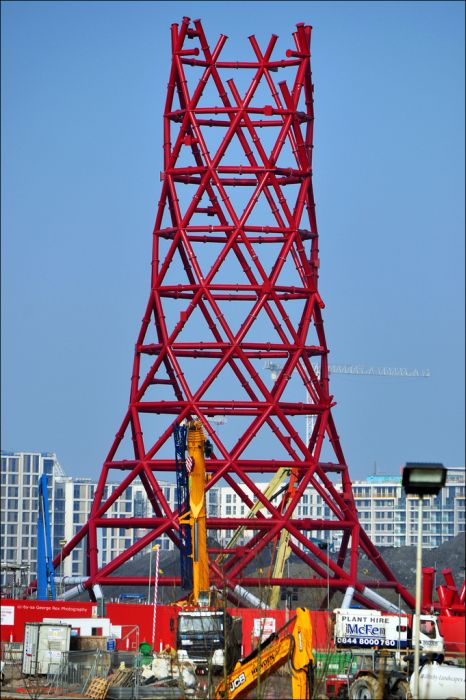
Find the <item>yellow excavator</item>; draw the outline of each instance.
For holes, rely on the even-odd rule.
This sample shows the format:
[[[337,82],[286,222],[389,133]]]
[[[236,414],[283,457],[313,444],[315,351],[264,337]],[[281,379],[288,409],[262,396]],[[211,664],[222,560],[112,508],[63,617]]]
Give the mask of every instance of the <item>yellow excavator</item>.
[[[292,695],[293,700],[311,700],[314,682],[314,658],[312,650],[312,624],[309,610],[305,608],[297,608],[296,616],[283,627],[281,631],[294,621],[294,626],[291,634],[280,637],[278,632],[268,637],[266,641],[249,655],[238,661],[233,671],[217,685],[214,696],[215,700],[229,700],[245,698],[251,690],[289,661],[291,671]]]

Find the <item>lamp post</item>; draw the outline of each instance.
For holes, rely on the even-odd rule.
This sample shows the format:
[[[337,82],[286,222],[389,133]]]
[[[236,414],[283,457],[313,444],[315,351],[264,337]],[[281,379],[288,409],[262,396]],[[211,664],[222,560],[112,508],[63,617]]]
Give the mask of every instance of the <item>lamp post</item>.
[[[156,551],[155,568],[154,590],[153,613],[152,636],[152,647],[155,652],[155,643],[156,621],[157,602],[158,592],[158,584],[159,564],[160,546],[161,545],[157,544],[152,547],[152,550]]]
[[[62,552],[61,551],[60,568],[60,596],[62,595],[63,591],[63,578],[64,566],[63,553],[63,549],[67,542],[66,539],[61,539],[59,542]]]
[[[414,699],[419,700],[419,685],[420,631],[422,555],[422,520],[423,498],[427,496],[436,496],[445,485],[447,470],[441,463],[407,463],[403,469],[402,478],[402,485],[407,495],[413,495],[418,497],[418,523],[417,538],[416,571],[415,614],[413,629],[413,634],[415,646],[414,651]]]
[[[149,555],[149,574],[148,587],[147,600],[147,604],[150,605],[150,593],[151,583],[152,563],[152,554],[153,548],[151,547]]]
[[[329,610],[330,606],[330,568],[329,564],[330,552],[330,541],[326,542],[327,564],[327,611]]]
[[[151,587],[152,567],[152,552],[158,550],[159,546],[157,543],[156,545],[152,546],[150,550],[149,565],[149,576],[148,589],[147,600],[147,604],[150,604],[150,591]]]

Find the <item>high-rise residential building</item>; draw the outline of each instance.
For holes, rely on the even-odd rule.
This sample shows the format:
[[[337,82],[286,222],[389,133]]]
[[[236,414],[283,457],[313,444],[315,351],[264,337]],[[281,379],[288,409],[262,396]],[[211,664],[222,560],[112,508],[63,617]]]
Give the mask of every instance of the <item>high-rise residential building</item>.
[[[90,479],[69,477],[64,474],[54,453],[1,452],[1,509],[0,558],[2,565],[20,566],[29,570],[30,576],[36,576],[37,563],[38,480],[42,473],[48,474],[48,490],[52,543],[54,556],[60,551],[64,542],[68,542],[87,520],[98,483]],[[376,546],[398,547],[415,545],[417,541],[418,498],[405,496],[400,477],[390,476],[371,476],[364,480],[353,482],[353,492],[361,523]],[[423,521],[423,545],[425,549],[435,547],[465,531],[465,468],[448,469],[447,483],[437,497],[424,498]],[[246,506],[231,486],[215,486],[207,491],[207,512],[209,517],[238,518],[247,517]],[[113,527],[99,531],[98,549],[102,566],[106,565],[148,531]],[[142,484],[132,484],[116,501],[108,516],[150,517],[151,508]],[[307,488],[294,515],[298,518],[331,519],[333,514],[313,489]],[[65,559],[59,574],[81,576],[85,574],[84,544]],[[166,499],[172,509],[176,509],[176,485],[167,481],[161,484]],[[231,528],[214,534],[221,539],[222,547],[227,544],[235,532],[235,524]],[[162,549],[173,549],[173,544],[165,534],[158,541]],[[335,548],[340,543],[337,535],[332,541],[319,543]],[[106,483],[105,499],[118,485]],[[245,544],[251,535],[245,530],[241,536],[241,542]],[[264,492],[268,483],[257,484]],[[311,531],[311,536],[318,537],[321,533]],[[253,502],[252,492],[247,492]],[[145,551],[150,551],[150,544]]]
[[[55,454],[41,453],[1,452],[1,507],[0,560],[3,564],[13,566],[20,565],[29,572],[29,579],[37,575],[38,480],[42,473],[48,474],[48,492],[52,546],[54,557],[61,551],[63,544],[71,540],[88,518],[98,483],[88,478],[74,478],[66,476],[59,464]],[[99,529],[98,547],[101,566],[107,564],[146,534],[147,530],[116,528]],[[143,484],[129,485],[108,513],[109,517],[150,517],[151,509]],[[83,541],[63,562],[57,574],[67,576],[81,576],[85,574],[85,546]],[[215,486],[207,493],[207,513],[212,516],[219,516],[219,489]],[[176,509],[176,484],[167,482],[161,482],[164,495],[171,509]],[[165,534],[158,541],[162,549],[173,549],[173,544]],[[108,483],[104,486],[106,499],[116,489],[117,484]],[[149,545],[144,552],[151,550]]]
[[[353,482],[352,487],[360,522],[376,546],[383,547],[415,546],[417,542],[418,498],[413,496],[406,497],[401,482],[401,476],[369,476],[367,479]],[[434,548],[465,531],[465,468],[448,468],[446,485],[437,497],[425,497],[423,507],[423,545],[425,549]],[[332,512],[313,488],[307,488],[295,512],[296,518],[323,519],[332,519]],[[222,518],[235,518],[244,517],[244,504],[231,487],[221,487],[220,492],[220,505]],[[340,542],[340,535],[334,534],[332,540],[324,543],[332,549],[336,548]],[[221,533],[223,544],[227,543],[235,530],[231,529]],[[322,534],[311,530],[311,536],[318,538]],[[267,483],[257,484],[262,491],[267,487]]]
[[[37,531],[38,509],[38,483],[40,475],[46,474],[48,478],[48,496],[50,513],[55,513],[56,479],[64,476],[55,454],[24,452],[1,452],[1,470],[0,474],[1,486],[0,521],[0,559],[3,564],[10,564],[29,568],[30,574],[35,574],[37,569]],[[51,518],[51,533],[54,551],[58,551],[59,543],[62,533],[59,519]]]
[[[418,498],[414,496],[406,497],[401,482],[401,477],[389,476],[370,476],[366,480],[353,482],[353,492],[361,523],[375,545],[392,547],[407,546],[415,546],[417,542],[418,514]],[[423,548],[427,549],[436,547],[460,533],[465,531],[465,468],[449,468],[447,474],[446,485],[437,496],[423,498]]]

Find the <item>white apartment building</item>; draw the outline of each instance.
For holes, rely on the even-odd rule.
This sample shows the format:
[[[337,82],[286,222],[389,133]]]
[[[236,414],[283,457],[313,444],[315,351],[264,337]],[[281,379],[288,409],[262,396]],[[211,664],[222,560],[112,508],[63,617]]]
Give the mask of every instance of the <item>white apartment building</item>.
[[[32,578],[37,574],[38,481],[42,472],[48,475],[48,493],[53,555],[58,554],[65,542],[69,542],[88,520],[98,482],[87,478],[74,478],[66,476],[59,464],[55,454],[41,453],[1,452],[1,483],[0,562],[5,565],[24,567]],[[146,534],[147,530],[116,528],[98,529],[99,564],[104,566]],[[150,517],[152,510],[143,485],[139,482],[128,487],[107,512],[108,517]],[[85,574],[85,538],[62,563],[59,574],[69,576],[80,576]],[[218,488],[211,488],[207,495],[207,507],[209,515],[218,517],[219,509]],[[163,493],[172,511],[176,508],[176,484],[167,482],[161,482]],[[173,549],[173,542],[164,534],[158,541],[162,549]],[[104,489],[104,501],[117,487],[117,483],[107,483]]]
[[[366,480],[353,482],[353,493],[360,523],[376,546],[385,547],[415,546],[417,542],[418,500],[415,496],[406,497],[401,481],[401,476],[369,476]],[[465,468],[448,468],[446,485],[436,497],[425,497],[423,503],[423,545],[425,549],[434,548],[465,531]],[[295,518],[309,518],[313,520],[332,520],[336,518],[314,489],[308,488],[303,494],[294,514]],[[222,517],[244,517],[246,508],[232,487],[222,487],[220,497]],[[338,533],[323,532],[313,530],[308,534],[319,542],[325,542],[332,550],[338,546],[341,539]],[[228,542],[234,530],[226,530],[221,533],[224,544]],[[268,483],[259,483],[259,488],[264,492]],[[251,492],[245,488],[246,493],[251,497]],[[243,540],[247,539],[247,532]]]
[[[401,477],[387,476],[370,476],[366,480],[353,482],[353,492],[360,521],[366,531],[376,546],[398,547],[403,546],[415,546],[417,542],[418,518],[418,498],[413,496],[406,497],[401,484]],[[448,468],[446,485],[436,497],[425,497],[423,501],[423,548],[427,549],[436,547],[460,533],[465,531],[465,468]]]
[[[36,573],[37,563],[38,480],[43,473],[48,475],[48,496],[50,513],[54,513],[56,508],[54,483],[56,479],[62,476],[63,472],[55,454],[22,452],[14,453],[2,451],[0,476],[1,486],[0,517],[0,559],[2,563],[16,566],[27,567],[31,573]],[[58,550],[59,542],[63,535],[62,525],[59,518],[55,519],[51,518],[51,536],[54,550]]]
[[[43,472],[49,476],[48,490],[52,540],[54,555],[73,537],[87,520],[98,483],[89,479],[66,477],[54,453],[1,453],[1,505],[0,560],[2,564],[28,566],[32,577],[37,572],[37,557],[38,479]],[[415,545],[417,541],[417,498],[405,496],[400,477],[390,476],[371,476],[364,480],[353,482],[353,492],[361,523],[376,546],[398,547]],[[437,497],[424,499],[423,538],[424,549],[436,547],[465,530],[465,468],[449,469],[446,485]],[[231,486],[214,486],[207,491],[207,512],[210,517],[239,518],[248,516],[247,507]],[[106,565],[148,531],[120,528],[99,529],[98,547],[101,565]],[[114,517],[150,517],[152,509],[143,486],[139,482],[129,486],[107,514]],[[313,489],[307,488],[295,512],[295,518],[334,519],[331,511]],[[83,541],[64,562],[60,573],[67,575],[85,575],[85,554]],[[339,545],[338,533],[322,533],[314,529],[309,534],[332,549]],[[160,482],[164,495],[172,509],[176,509],[176,484],[168,482]],[[234,534],[234,526],[221,532],[208,532],[225,546]],[[165,534],[159,541],[163,549],[173,549],[173,544]],[[104,498],[108,497],[118,484],[106,484]],[[251,537],[251,531],[244,531],[238,543],[243,544]],[[259,483],[259,488],[264,492],[268,483]],[[253,501],[251,491],[244,489]]]

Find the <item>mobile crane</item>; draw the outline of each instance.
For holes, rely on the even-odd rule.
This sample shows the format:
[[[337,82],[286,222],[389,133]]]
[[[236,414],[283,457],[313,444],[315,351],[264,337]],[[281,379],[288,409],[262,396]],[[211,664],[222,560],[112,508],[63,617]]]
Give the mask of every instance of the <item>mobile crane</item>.
[[[193,662],[199,671],[231,669],[240,656],[241,640],[238,623],[214,597],[211,592],[207,546],[206,508],[205,504],[206,474],[205,456],[210,454],[211,446],[205,436],[202,424],[198,419],[181,426],[176,426],[174,431],[177,468],[178,506],[181,542],[180,552],[182,577],[182,587],[190,589],[179,614],[176,641],[177,650],[180,658],[187,658]]]
[[[246,657],[238,661],[233,671],[217,685],[214,695],[215,700],[245,698],[250,691],[257,686],[260,680],[264,680],[276,671],[286,663],[290,661],[292,682],[292,700],[311,700],[314,681],[314,658],[312,650],[312,624],[309,609],[299,607],[296,611],[296,617],[289,621],[282,629],[295,622],[292,633],[280,638],[278,635],[280,631],[268,637],[263,644]]]
[[[205,497],[206,476],[205,457],[206,441],[201,421],[196,420],[188,423],[187,428],[187,446],[188,456],[187,461],[188,465],[187,469],[188,477],[189,510],[179,518],[181,524],[185,524],[190,528],[191,534],[192,590],[188,598],[189,603],[193,605],[206,606],[210,605],[210,590],[209,569],[207,549],[207,535]]]

